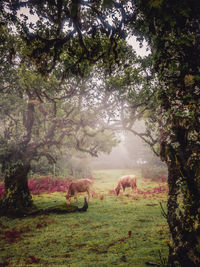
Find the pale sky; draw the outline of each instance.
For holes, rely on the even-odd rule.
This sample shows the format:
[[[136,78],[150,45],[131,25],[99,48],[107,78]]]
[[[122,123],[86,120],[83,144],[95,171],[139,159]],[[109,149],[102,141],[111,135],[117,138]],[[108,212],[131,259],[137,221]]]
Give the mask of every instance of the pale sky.
[[[136,51],[137,55],[138,55],[142,57],[146,56],[150,54],[150,51],[147,51],[147,43],[145,42],[143,42],[143,46],[142,49],[139,45],[139,42],[137,41],[135,36],[130,36],[132,37],[129,37],[127,41],[133,48]],[[26,8],[21,8],[20,12],[19,10],[18,12],[18,16],[20,16],[20,14],[21,14],[25,15],[29,17],[29,20],[27,21],[32,21],[33,23],[37,20],[37,16],[36,14],[32,15],[30,14],[28,9]]]
[[[147,49],[147,43],[145,42],[143,42],[143,46],[142,49],[139,45],[139,42],[137,41],[135,36],[131,36],[127,41],[129,45],[131,45],[136,52],[137,54],[138,55],[142,57],[146,56],[150,54],[150,49],[148,52]]]

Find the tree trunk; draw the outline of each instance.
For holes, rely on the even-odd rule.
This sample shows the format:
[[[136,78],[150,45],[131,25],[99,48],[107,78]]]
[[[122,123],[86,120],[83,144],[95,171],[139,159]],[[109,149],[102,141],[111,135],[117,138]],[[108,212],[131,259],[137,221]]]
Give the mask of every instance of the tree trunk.
[[[200,156],[200,147],[198,144],[200,135],[199,122],[198,122],[200,115],[198,111],[194,117],[187,115],[195,109],[198,104],[198,100],[194,99],[192,107],[189,101],[185,100],[181,100],[180,96],[174,90],[173,102],[168,101],[172,96],[168,92],[167,101],[162,99],[163,103],[162,110],[164,117],[165,124],[161,128],[161,144],[160,153],[161,159],[167,163],[168,167],[168,180],[169,190],[167,219],[172,239],[171,245],[169,247],[168,267],[196,267],[200,266]],[[186,89],[182,83],[182,93],[187,94],[187,87]],[[172,110],[171,114],[166,116],[167,110]],[[190,87],[190,92],[191,94],[193,89],[195,92],[195,88]],[[176,102],[180,103],[178,107],[176,107]],[[181,113],[187,110],[188,114]],[[178,90],[173,83],[174,89]],[[170,78],[168,78],[169,83]]]
[[[16,217],[17,216],[21,216],[26,213],[29,209],[33,207],[32,196],[31,198],[30,192],[28,186],[28,182],[27,177],[30,167],[29,163],[28,165],[18,164],[17,166],[8,171],[7,169],[5,172],[5,193],[3,198],[0,204],[1,204],[1,208],[0,215],[12,216]]]
[[[199,0],[166,1],[136,0],[137,3],[144,16],[144,22],[146,29],[146,33],[149,37],[152,45],[154,58],[154,66],[159,78],[158,101],[160,108],[158,112],[158,121],[160,124],[160,133],[161,137],[160,142],[161,147],[160,152],[161,159],[167,163],[169,174],[168,181],[169,187],[168,210],[167,219],[171,234],[172,240],[169,251],[168,264],[169,267],[200,267],[200,108],[200,77],[199,73],[200,69],[200,4]]]
[[[168,181],[169,189],[168,208],[167,219],[171,234],[172,238],[172,243],[169,247],[169,251],[168,264],[169,267],[189,267],[187,266],[195,267],[200,266],[200,238],[199,215],[199,211],[195,204],[200,202],[191,198],[189,191],[185,188],[187,188],[187,186],[182,187],[185,181],[181,181],[179,172],[179,168],[174,161],[170,164],[169,168],[169,172]],[[182,192],[184,188],[188,192]]]

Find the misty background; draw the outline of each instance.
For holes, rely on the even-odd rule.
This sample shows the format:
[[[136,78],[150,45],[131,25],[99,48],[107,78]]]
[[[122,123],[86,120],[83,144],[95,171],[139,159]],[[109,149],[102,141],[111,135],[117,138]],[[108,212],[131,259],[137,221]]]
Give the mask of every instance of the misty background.
[[[43,175],[50,175],[64,177],[79,178],[87,178],[92,176],[93,171],[97,170],[110,169],[129,169],[130,173],[136,170],[141,173],[141,177],[149,179],[154,179],[154,176],[156,179],[167,180],[167,168],[165,164],[155,155],[148,145],[137,136],[132,133],[128,132],[118,132],[117,134],[118,144],[114,147],[110,153],[100,153],[98,157],[93,157],[85,153],[80,152],[75,150],[70,152],[64,151],[55,164],[49,163],[46,158],[43,158],[39,161],[32,161],[30,177],[38,174]]]

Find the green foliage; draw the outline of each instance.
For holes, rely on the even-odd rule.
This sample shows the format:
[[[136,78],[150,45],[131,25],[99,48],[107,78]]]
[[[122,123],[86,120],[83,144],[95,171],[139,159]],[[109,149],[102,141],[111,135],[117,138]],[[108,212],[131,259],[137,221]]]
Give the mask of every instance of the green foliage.
[[[103,0],[103,7],[108,8],[106,7],[111,7],[113,5],[113,1],[111,0]]]
[[[68,154],[62,153],[62,155],[58,160],[56,164],[56,171],[55,169],[56,175],[64,176],[65,177],[69,176],[77,178],[87,178],[91,175],[90,162],[90,157],[87,155],[83,153],[75,151],[72,151]]]
[[[51,165],[58,157],[59,150],[63,150],[72,151],[76,149],[85,152],[90,153],[96,156],[99,151],[109,153],[111,149],[117,142],[114,134],[110,131],[104,129],[102,113],[106,114],[101,98],[103,98],[104,91],[99,101],[93,106],[94,95],[100,89],[95,87],[95,91],[87,95],[84,92],[91,81],[86,79],[80,82],[79,78],[68,79],[68,84],[69,88],[63,83],[61,88],[59,79],[53,74],[47,79],[39,74],[32,72],[30,67],[23,65],[16,70],[18,77],[14,84],[8,80],[7,82],[10,87],[14,85],[15,94],[12,94],[8,91],[2,93],[2,97],[0,101],[1,112],[0,116],[2,121],[1,126],[1,163],[5,160],[11,160],[7,155],[11,156],[19,152],[21,156],[27,160],[38,160],[42,157],[46,157]],[[28,149],[29,155],[23,156],[26,150],[24,147],[24,139],[32,149]],[[50,167],[46,167],[46,172],[49,168]],[[93,76],[87,79],[93,79]]]
[[[95,100],[95,94],[88,100],[88,96],[84,96],[84,91],[93,86],[92,82],[88,82],[87,79],[94,79],[93,65],[97,63],[104,72],[116,72],[120,69],[120,76],[117,75],[107,83],[109,87],[115,87],[115,91],[120,89],[122,94],[126,95],[126,88],[130,86],[127,98],[131,101],[140,101],[149,92],[136,92],[133,86],[144,83],[144,76],[139,74],[141,69],[132,69],[132,65],[138,62],[134,53],[124,40],[119,37],[117,31],[112,35],[109,29],[104,33],[101,27],[97,29],[91,28],[91,22],[95,22],[98,11],[81,9],[79,1],[71,3],[67,6],[69,13],[63,13],[62,2],[59,6],[29,1],[27,7],[33,15],[36,10],[39,19],[34,26],[28,25],[25,17],[22,23],[15,13],[19,6],[12,6],[13,16],[11,20],[7,17],[11,26],[14,20],[17,26],[15,33],[11,32],[16,43],[15,48],[16,56],[13,60],[15,83],[8,79],[4,82],[16,91],[16,95],[4,95],[6,102],[1,104],[5,109],[4,113],[6,120],[2,126],[3,133],[9,128],[9,135],[8,139],[23,150],[24,139],[29,146],[33,145],[32,155],[24,156],[30,160],[37,160],[41,157],[46,156],[49,162],[55,161],[59,150],[63,150],[63,146],[69,150],[77,149],[96,156],[99,151],[109,153],[117,141],[113,133],[105,130],[102,126],[106,117],[115,112],[111,110],[96,111],[99,109],[91,105],[86,108],[86,103]],[[102,6],[100,2],[94,4],[93,8],[102,9],[103,13],[107,14],[107,7],[113,8],[112,1],[104,1]],[[115,15],[115,11],[112,11],[113,22],[118,26],[120,22]],[[60,20],[70,25],[69,29],[65,31]],[[85,15],[85,20],[81,28],[79,24],[81,15]],[[10,37],[5,27],[5,45]],[[71,27],[72,23],[78,33],[76,37]],[[28,27],[32,27],[32,37],[28,31]],[[79,77],[86,79],[85,86]],[[7,10],[3,11],[2,16],[6,15]],[[85,105],[80,107],[81,100]],[[15,67],[15,59],[18,63]],[[85,30],[84,34],[80,31]],[[101,22],[104,20],[103,15]]]
[[[152,8],[160,8],[163,2],[163,0],[152,0],[149,2],[149,6]]]
[[[160,164],[160,165],[153,164],[151,163],[147,163],[149,164],[144,164],[141,169],[142,177],[146,178],[144,179],[149,179],[157,181],[167,181],[168,173],[167,168],[168,167],[161,163]]]
[[[53,173],[53,164],[49,163],[49,162],[46,157],[41,157],[38,161],[32,160],[31,165],[31,172],[30,174],[32,175],[38,173],[40,173],[42,175],[46,175],[52,173]]]

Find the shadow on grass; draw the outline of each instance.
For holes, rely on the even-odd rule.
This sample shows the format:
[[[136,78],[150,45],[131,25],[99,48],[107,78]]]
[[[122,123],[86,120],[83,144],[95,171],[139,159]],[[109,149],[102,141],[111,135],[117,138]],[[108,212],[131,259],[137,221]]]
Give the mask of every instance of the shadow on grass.
[[[76,212],[83,212],[87,211],[88,207],[88,202],[87,204],[86,196],[84,199],[84,203],[83,207],[79,208],[78,206],[72,205],[67,205],[66,203],[57,205],[55,206],[41,209],[34,205],[32,208],[21,210],[13,210],[13,213],[11,210],[9,213],[5,214],[2,215],[5,216],[12,218],[16,218],[32,216],[39,215],[47,215],[52,213],[57,214],[62,214]]]

